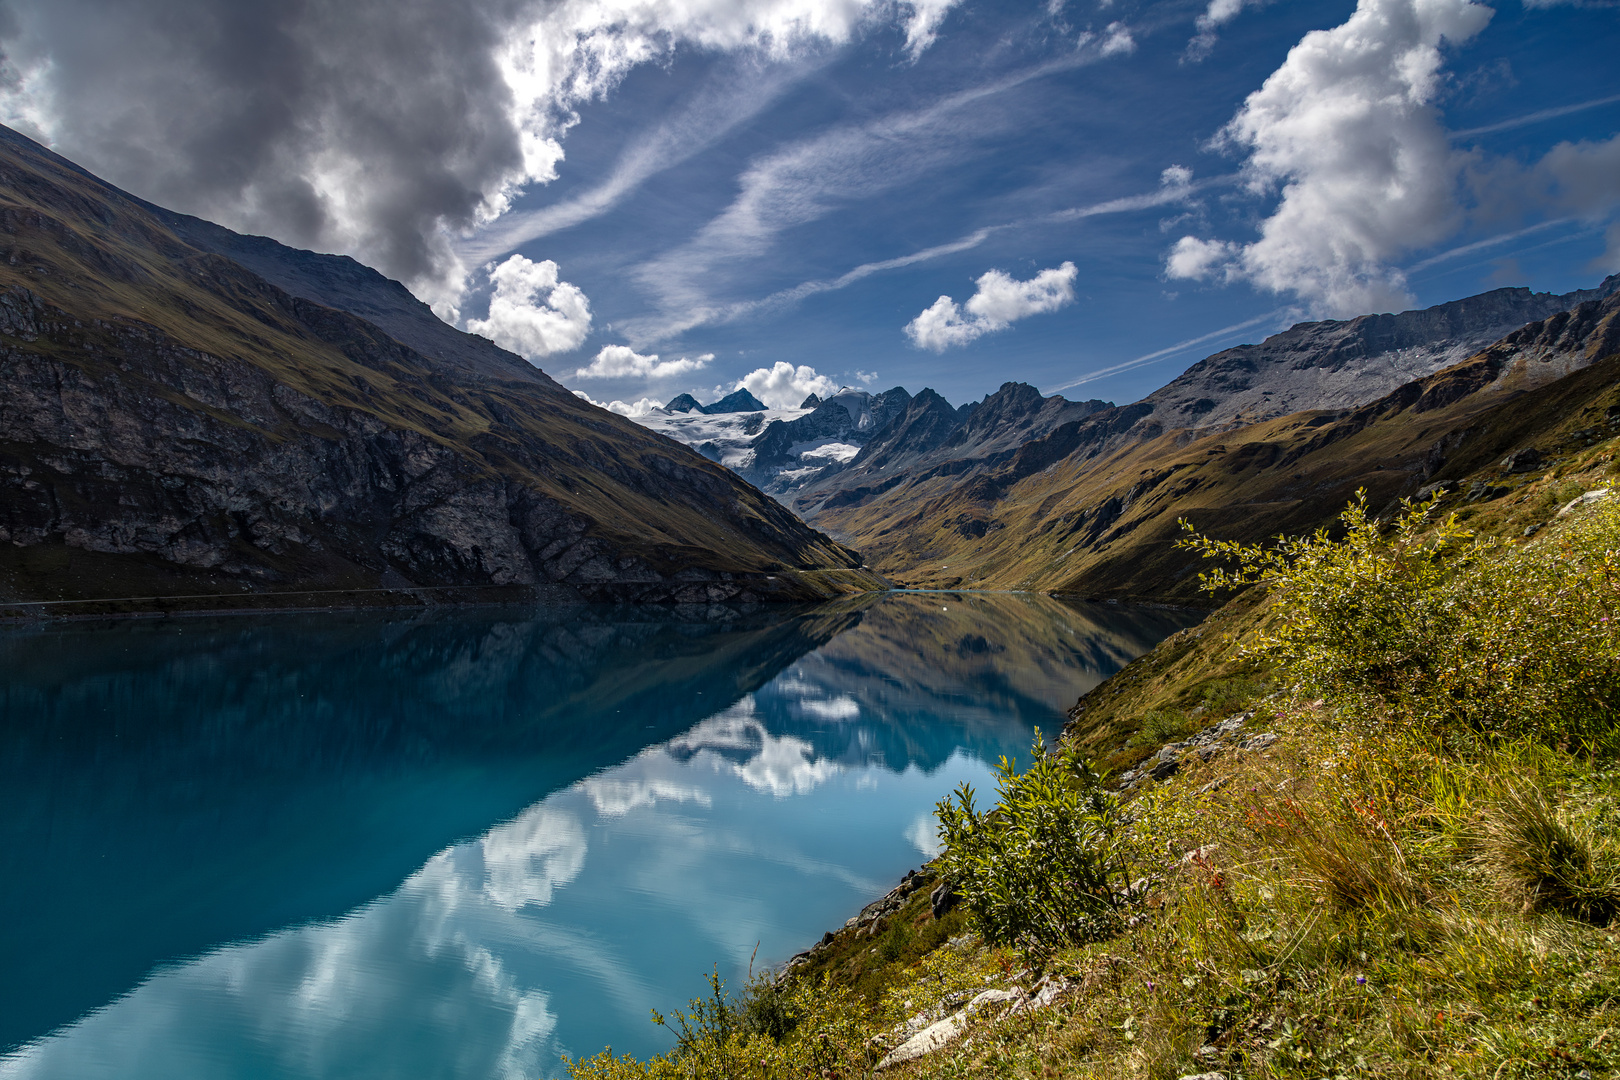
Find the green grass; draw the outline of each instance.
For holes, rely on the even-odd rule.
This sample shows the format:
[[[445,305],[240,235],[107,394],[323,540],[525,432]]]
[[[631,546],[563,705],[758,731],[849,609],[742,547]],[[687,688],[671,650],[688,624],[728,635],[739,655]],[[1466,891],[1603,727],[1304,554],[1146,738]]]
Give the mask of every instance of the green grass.
[[[956,1043],[884,1074],[905,1077],[1032,1077],[1165,1078],[1209,1072],[1239,1078],[1404,1077],[1594,1077],[1620,1074],[1620,940],[1611,924],[1620,908],[1620,771],[1613,733],[1620,697],[1580,689],[1620,668],[1620,589],[1611,588],[1620,554],[1620,510],[1614,500],[1547,526],[1530,543],[1499,543],[1436,556],[1434,522],[1417,520],[1408,539],[1334,543],[1294,560],[1203,629],[1174,637],[1081,702],[1064,756],[1075,763],[1084,740],[1107,743],[1152,725],[1169,732],[1193,709],[1256,708],[1250,727],[1280,736],[1265,752],[1230,751],[1147,787],[1119,807],[1106,843],[1142,876],[1127,893],[1107,882],[1121,916],[1106,934],[1074,920],[1050,922],[1038,949],[1012,928],[1019,912],[1039,913],[1056,893],[1079,887],[1062,859],[1044,882],[1029,878],[1045,847],[984,861],[984,838],[965,830],[939,867],[986,878],[970,895],[977,934],[964,936],[918,912],[877,940],[838,941],[818,969],[741,995],[742,1014],[768,992],[783,1024],[695,1023],[678,1052],[646,1062],[601,1058],[571,1065],[577,1078],[864,1077],[905,1034],[895,1026],[909,1016],[939,1017],[974,991],[1062,978],[1069,989],[1044,1009],[981,1011]],[[997,843],[1045,845],[1095,809],[1082,776],[1074,799],[1051,786],[1061,768],[1044,758],[1028,772],[1004,777],[1001,804],[978,820]],[[1416,560],[1429,567],[1389,610],[1414,621],[1371,639],[1364,618],[1380,614],[1377,583]],[[1472,680],[1470,662],[1482,658],[1539,706],[1502,723],[1505,696]],[[1406,644],[1469,626],[1470,647],[1400,666]],[[1561,478],[1587,490],[1601,460]],[[1574,597],[1587,619],[1571,632],[1566,604]],[[1552,663],[1556,649],[1578,653],[1579,665]],[[1438,604],[1464,622],[1450,625],[1425,606]],[[1467,623],[1482,611],[1499,625]],[[952,945],[918,951],[924,938]]]

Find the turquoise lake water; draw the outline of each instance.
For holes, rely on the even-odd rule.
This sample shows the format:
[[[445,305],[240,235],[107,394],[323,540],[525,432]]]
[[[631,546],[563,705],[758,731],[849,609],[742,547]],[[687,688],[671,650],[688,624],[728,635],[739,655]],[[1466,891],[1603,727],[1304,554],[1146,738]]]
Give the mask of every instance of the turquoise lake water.
[[[1166,611],[1065,603],[1028,594],[895,593],[814,608],[680,612],[654,608],[489,608],[413,616],[343,613],[115,621],[0,628],[0,1078],[216,1080],[220,1078],[529,1078],[559,1076],[562,1053],[660,1052],[670,1041],[647,1017],[702,992],[711,966],[739,984],[750,963],[777,964],[838,925],[933,852],[932,805],[964,780],[983,787],[999,755],[1026,756],[1034,727],[1053,734],[1078,695],[1191,619]]]

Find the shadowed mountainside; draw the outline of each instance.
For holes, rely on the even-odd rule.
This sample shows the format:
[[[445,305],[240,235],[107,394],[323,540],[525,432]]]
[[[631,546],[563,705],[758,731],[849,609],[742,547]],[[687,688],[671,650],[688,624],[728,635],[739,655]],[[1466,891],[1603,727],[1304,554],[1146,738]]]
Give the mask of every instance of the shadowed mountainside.
[[[300,252],[156,208],[124,194],[12,131],[0,133],[0,527],[0,601],[199,594],[257,596],[297,590],[470,586],[546,587],[571,597],[693,601],[811,598],[862,586],[857,559],[724,468],[574,396],[519,358],[443,324],[402,287],[349,259]]]

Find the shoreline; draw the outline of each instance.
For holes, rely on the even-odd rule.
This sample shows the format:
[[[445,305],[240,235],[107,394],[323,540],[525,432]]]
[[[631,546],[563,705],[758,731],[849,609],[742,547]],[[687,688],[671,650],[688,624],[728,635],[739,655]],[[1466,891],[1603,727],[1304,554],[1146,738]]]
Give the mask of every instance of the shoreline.
[[[852,595],[892,591],[885,579],[868,571],[806,570],[688,582],[610,582],[582,585],[560,583],[512,585],[411,586],[181,594],[51,600],[0,600],[0,625],[113,618],[164,618],[182,616],[387,610],[424,611],[453,607],[483,607],[522,604],[555,606],[637,604],[683,607],[737,604],[752,605],[817,603]]]

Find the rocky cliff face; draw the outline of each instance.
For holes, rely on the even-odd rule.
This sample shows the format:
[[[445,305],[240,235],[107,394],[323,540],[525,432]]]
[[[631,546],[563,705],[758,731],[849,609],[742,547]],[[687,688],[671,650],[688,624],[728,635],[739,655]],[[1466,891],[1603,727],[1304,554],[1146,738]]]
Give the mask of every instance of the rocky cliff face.
[[[298,252],[141,204],[12,132],[0,131],[0,492],[0,600],[431,586],[559,586],[575,597],[675,600],[809,597],[823,592],[813,571],[852,567],[859,560],[726,470],[574,397],[524,361],[442,324],[402,288],[350,260]]]
[[[1212,355],[1145,399],[1160,429],[1183,428],[1198,430],[1252,423],[1304,410],[1353,408],[1377,399],[1402,385],[1464,360],[1521,326],[1614,294],[1620,287],[1620,275],[1614,275],[1595,289],[1562,294],[1534,293],[1526,288],[1505,288],[1421,310],[1299,324],[1256,345],[1243,345]]]
[[[791,505],[807,516],[875,497],[910,479],[957,476],[1001,464],[1023,445],[1113,406],[1101,401],[1070,402],[1060,396],[1044,397],[1032,385],[1008,382],[980,402],[954,409],[934,391],[926,389],[909,401],[906,409],[878,431],[845,468],[819,477],[794,496]]]

